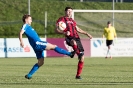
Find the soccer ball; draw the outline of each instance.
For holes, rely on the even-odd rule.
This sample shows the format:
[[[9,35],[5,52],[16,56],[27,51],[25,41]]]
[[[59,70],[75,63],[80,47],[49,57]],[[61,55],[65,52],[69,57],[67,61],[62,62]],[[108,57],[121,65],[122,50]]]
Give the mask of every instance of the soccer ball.
[[[66,23],[63,22],[63,21],[59,21],[61,22],[58,22],[58,29],[62,31],[66,29]]]

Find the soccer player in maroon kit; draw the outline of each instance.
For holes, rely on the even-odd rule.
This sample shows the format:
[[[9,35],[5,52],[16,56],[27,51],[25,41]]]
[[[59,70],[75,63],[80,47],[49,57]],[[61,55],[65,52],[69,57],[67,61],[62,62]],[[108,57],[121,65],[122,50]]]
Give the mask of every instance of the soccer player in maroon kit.
[[[65,16],[59,18],[56,23],[57,26],[56,31],[65,35],[65,40],[68,45],[72,47],[75,52],[78,56],[79,61],[78,64],[77,69],[77,73],[75,78],[77,79],[81,79],[81,75],[80,77],[84,63],[84,49],[80,40],[80,38],[78,34],[79,33],[86,35],[91,39],[92,37],[91,35],[81,29],[77,26],[76,21],[71,18],[72,17],[72,13],[73,9],[70,7],[66,7],[65,10]],[[66,29],[63,31],[59,30],[58,27],[58,22],[59,22],[62,21],[65,23],[66,23]]]

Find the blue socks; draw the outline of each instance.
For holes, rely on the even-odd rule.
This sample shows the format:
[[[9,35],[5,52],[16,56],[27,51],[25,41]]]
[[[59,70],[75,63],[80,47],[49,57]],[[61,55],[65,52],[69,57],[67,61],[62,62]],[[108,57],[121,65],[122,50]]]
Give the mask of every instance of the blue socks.
[[[70,56],[71,54],[71,52],[69,52],[61,48],[60,48],[57,46],[54,50],[55,52],[66,55]]]
[[[28,75],[28,77],[32,77],[32,76],[39,68],[38,64],[36,63],[31,70]]]
[[[61,48],[60,48],[57,46],[54,50],[55,52],[66,55],[70,56],[71,54],[71,52],[69,52]],[[28,74],[27,75],[30,79],[34,73],[39,69],[39,65],[36,63],[32,68]]]

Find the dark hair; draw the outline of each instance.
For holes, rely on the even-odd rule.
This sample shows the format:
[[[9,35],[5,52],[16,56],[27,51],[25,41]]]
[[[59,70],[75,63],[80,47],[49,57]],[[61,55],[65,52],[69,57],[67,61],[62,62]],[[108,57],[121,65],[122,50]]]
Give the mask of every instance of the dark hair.
[[[111,24],[110,20],[109,22],[108,20],[107,24]]]
[[[30,15],[26,14],[24,16],[23,14],[22,20],[25,24],[25,19],[29,18],[27,17],[32,17]]]
[[[65,10],[66,12],[68,9],[72,9],[72,10],[74,9],[70,7],[66,7]]]

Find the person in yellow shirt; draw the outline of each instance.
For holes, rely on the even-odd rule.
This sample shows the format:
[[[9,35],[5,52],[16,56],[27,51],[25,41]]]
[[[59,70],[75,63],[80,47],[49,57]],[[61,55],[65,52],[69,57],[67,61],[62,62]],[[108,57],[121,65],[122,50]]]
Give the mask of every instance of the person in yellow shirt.
[[[112,59],[111,50],[111,46],[113,43],[114,38],[118,37],[117,36],[115,28],[112,26],[110,21],[107,22],[107,27],[104,28],[103,37],[102,35],[103,39],[105,36],[106,40],[106,45],[108,48],[107,53],[105,58],[108,58],[108,54],[110,54],[110,59]]]

